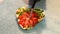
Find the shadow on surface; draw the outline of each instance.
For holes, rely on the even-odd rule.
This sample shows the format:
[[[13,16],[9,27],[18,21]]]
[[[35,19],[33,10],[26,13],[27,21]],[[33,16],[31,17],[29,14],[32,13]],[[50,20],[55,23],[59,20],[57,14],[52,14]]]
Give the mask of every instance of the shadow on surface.
[[[46,0],[37,0],[37,2],[35,6],[35,8],[43,8],[41,9],[46,10]],[[29,1],[28,5],[32,5],[34,0],[29,0]]]
[[[33,5],[34,1],[35,0],[29,0],[28,5]],[[38,3],[40,0],[37,0]]]
[[[46,10],[46,0],[37,0],[37,2],[35,6],[35,8],[43,8],[41,9]],[[28,4],[30,8],[31,7],[34,1],[35,0],[25,0],[27,1],[23,0],[25,4],[26,2],[27,6]]]
[[[41,9],[46,10],[46,0],[42,0],[36,4],[35,8],[43,8]]]
[[[46,26],[46,19],[44,18],[41,22],[36,25],[33,29],[29,30],[23,30],[18,24],[18,22],[17,24],[20,31],[22,31],[24,33],[29,34],[27,33],[37,32],[35,33],[39,34],[43,31]],[[15,20],[17,21],[17,19]]]

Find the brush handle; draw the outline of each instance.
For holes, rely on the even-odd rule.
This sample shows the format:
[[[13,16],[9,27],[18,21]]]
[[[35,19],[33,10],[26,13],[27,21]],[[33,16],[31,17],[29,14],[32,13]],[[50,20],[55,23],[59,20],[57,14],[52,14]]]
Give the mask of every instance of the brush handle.
[[[29,19],[31,18],[32,13],[34,9],[34,7],[36,3],[37,0],[34,0],[34,2],[30,10],[30,14]]]
[[[34,0],[34,2],[31,8],[34,8],[35,4],[36,4],[37,0]]]

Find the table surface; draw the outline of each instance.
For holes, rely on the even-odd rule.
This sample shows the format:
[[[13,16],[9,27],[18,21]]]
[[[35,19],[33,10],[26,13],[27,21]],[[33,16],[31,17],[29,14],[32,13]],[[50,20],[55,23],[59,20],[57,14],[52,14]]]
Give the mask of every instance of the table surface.
[[[20,7],[27,5],[27,4],[24,3],[23,0],[0,0],[0,34],[60,34],[60,0],[41,0],[41,2],[38,2],[35,7],[36,8],[43,8],[41,9],[45,10],[45,16],[44,20],[40,22],[40,23],[36,25],[34,29],[30,30],[25,31],[27,30],[23,30],[20,28],[19,27],[17,24],[15,15],[16,11],[17,8]]]

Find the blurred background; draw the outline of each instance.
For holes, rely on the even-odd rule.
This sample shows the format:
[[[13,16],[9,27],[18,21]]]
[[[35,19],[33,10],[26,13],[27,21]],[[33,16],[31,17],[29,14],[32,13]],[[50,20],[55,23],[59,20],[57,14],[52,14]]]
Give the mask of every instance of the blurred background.
[[[42,21],[38,24],[36,25],[34,29],[28,31],[24,30],[23,30],[17,25],[15,13],[16,13],[16,9],[20,7],[26,6],[30,6],[27,4],[22,0],[0,0],[0,34],[60,34],[60,0],[42,0],[38,2],[37,1],[35,8],[42,8],[43,9],[45,13],[45,17],[43,21]]]

